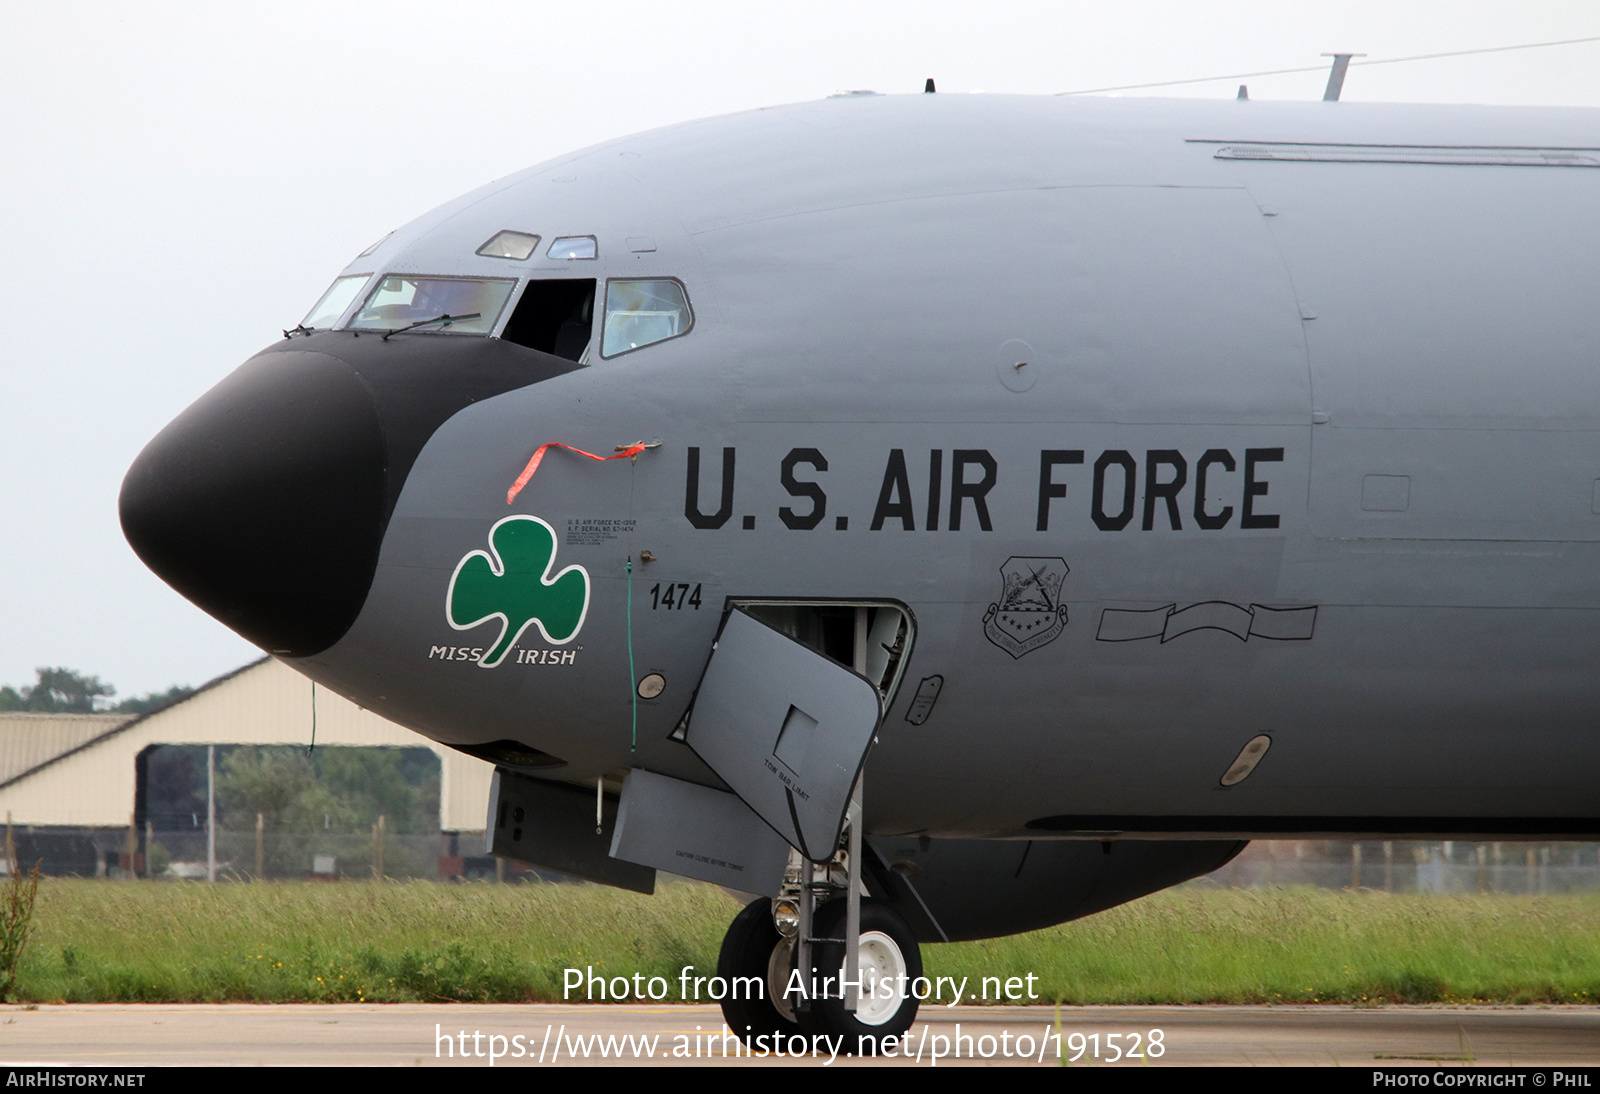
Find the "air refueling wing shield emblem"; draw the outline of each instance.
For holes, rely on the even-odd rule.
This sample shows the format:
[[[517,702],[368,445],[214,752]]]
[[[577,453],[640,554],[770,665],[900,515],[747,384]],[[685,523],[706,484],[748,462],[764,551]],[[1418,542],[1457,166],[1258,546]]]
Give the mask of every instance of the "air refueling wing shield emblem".
[[[1012,556],[1001,566],[1002,592],[999,600],[989,606],[983,620],[984,632],[989,641],[1017,659],[1051,642],[1063,631],[1068,619],[1067,607],[1061,600],[1062,585],[1070,569],[1061,557]]]

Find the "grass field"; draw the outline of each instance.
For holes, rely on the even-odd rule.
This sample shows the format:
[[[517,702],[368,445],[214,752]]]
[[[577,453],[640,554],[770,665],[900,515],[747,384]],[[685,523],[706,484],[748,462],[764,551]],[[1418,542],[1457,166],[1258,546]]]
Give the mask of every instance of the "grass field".
[[[14,997],[27,1002],[437,1002],[561,1001],[563,969],[593,967],[597,974],[663,976],[676,1000],[682,967],[713,975],[722,933],[739,906],[718,888],[667,881],[652,898],[588,885],[446,885],[429,882],[262,883],[258,884],[121,883],[45,879],[39,890],[34,933],[23,958]],[[970,978],[969,995],[986,976],[1033,976],[1040,1001],[1073,1003],[1342,1003],[1429,1002],[1600,1003],[1600,896],[1424,896],[1303,889],[1252,891],[1187,888],[1163,893],[1078,922],[1013,938],[923,947],[927,974]]]

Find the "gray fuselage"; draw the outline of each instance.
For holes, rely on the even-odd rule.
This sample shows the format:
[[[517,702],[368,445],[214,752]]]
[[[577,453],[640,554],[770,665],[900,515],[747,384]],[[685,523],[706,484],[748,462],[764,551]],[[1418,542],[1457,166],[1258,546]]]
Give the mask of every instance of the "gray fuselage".
[[[1600,169],[1600,115],[1579,111],[927,96],[849,96],[683,125],[601,145],[498,182],[405,226],[346,274],[396,274],[597,281],[593,338],[583,366],[470,403],[435,428],[403,477],[360,614],[334,644],[290,664],[371,709],[448,744],[518,741],[561,762],[547,776],[589,786],[635,767],[715,785],[715,775],[673,734],[691,701],[727,603],[762,600],[902,604],[915,626],[866,771],[869,832],[975,838],[1330,834],[1591,836],[1600,831]],[[575,563],[591,582],[579,631],[560,643],[532,625],[493,668],[481,663],[501,624],[453,624],[446,605],[455,572],[507,515],[537,515],[556,532],[551,575]],[[618,355],[600,352],[607,280],[675,279],[693,308],[688,333]],[[557,441],[604,456],[638,440],[660,445],[605,464],[553,448],[512,505],[506,492],[537,447]],[[524,261],[473,253],[504,228],[543,237]],[[1221,784],[1247,742],[1265,734],[1271,747],[1247,779]],[[593,235],[595,259],[546,258],[551,239]],[[418,329],[387,342],[440,345],[474,336]],[[660,694],[636,699],[636,681],[662,676]]]

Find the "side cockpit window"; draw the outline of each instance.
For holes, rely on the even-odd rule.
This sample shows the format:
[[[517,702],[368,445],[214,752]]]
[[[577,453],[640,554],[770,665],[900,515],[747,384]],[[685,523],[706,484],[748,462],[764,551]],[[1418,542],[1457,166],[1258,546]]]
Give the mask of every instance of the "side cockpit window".
[[[582,361],[592,337],[594,303],[597,283],[595,279],[529,280],[501,335],[501,339],[573,361]]]
[[[694,320],[683,285],[674,279],[612,280],[607,283],[605,315],[601,349],[601,357],[613,357],[687,333]]]
[[[486,335],[492,331],[516,282],[510,279],[443,278],[393,274],[383,277],[349,325],[353,330],[412,331]]]

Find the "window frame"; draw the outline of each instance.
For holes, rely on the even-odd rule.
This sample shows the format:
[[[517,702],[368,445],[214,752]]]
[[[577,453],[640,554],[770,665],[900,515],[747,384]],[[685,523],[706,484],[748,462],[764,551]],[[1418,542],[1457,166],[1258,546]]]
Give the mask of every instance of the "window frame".
[[[545,250],[544,258],[548,261],[557,262],[594,261],[599,260],[598,236],[592,233],[552,237],[549,245]],[[565,255],[558,257],[551,254],[557,244],[570,241],[587,241],[592,245],[593,253],[586,255]]]
[[[611,360],[682,338],[693,331],[697,320],[694,306],[686,285],[681,279],[675,276],[633,276],[607,277],[604,282],[605,288],[604,305],[599,317],[598,332],[599,354],[600,360]],[[609,304],[610,288],[613,282],[646,282],[667,281],[676,284],[682,293],[689,320],[681,331],[665,338],[609,354],[605,352],[605,331],[610,312]]]
[[[360,306],[370,294],[372,281],[375,275],[375,271],[364,274],[338,274],[300,321],[298,329],[305,329],[318,331],[342,329],[341,322],[351,315],[351,308]],[[306,320],[313,318],[318,308],[332,293],[335,288],[341,281],[365,278],[364,284],[357,288],[351,299],[333,318],[327,327],[305,327]]]
[[[393,333],[404,329],[406,333],[441,334],[468,337],[493,337],[507,314],[506,310],[522,279],[515,276],[436,275],[389,270],[370,275],[374,282],[364,297],[360,297],[356,312],[350,314],[340,329],[368,333],[381,333],[387,330]],[[510,286],[500,304],[499,311],[482,331],[451,330],[449,324],[442,329],[417,328],[413,329],[363,326],[359,327],[353,325],[360,312],[369,306],[371,300],[382,289],[383,283],[391,277],[421,281],[446,281],[506,284]]]
[[[536,257],[543,238],[539,233],[528,232],[517,229],[504,228],[498,231],[483,242],[473,253],[478,256],[503,261],[530,262]],[[514,235],[533,240],[526,255],[520,258],[514,256],[487,253],[485,249],[496,240],[506,235]]]

